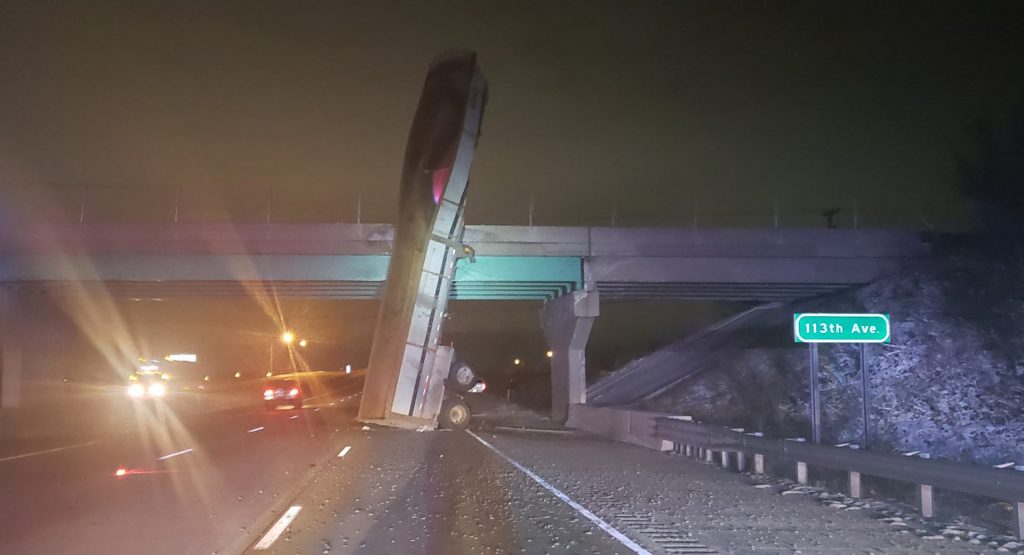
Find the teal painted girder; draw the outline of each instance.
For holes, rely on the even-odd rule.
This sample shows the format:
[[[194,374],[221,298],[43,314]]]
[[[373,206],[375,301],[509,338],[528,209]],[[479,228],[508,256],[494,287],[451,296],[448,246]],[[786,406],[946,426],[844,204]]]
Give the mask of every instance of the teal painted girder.
[[[366,298],[368,290],[357,283],[382,284],[387,274],[389,257],[384,255],[169,255],[97,254],[93,255],[10,255],[0,257],[0,282],[27,284],[37,283],[100,282],[131,284],[136,290],[157,284],[172,285],[177,294],[186,295],[193,288],[198,295],[208,291],[230,292],[232,288],[210,288],[212,282],[259,282],[294,285],[297,295],[316,297],[348,298],[347,290],[352,289],[351,298]],[[582,287],[582,260],[576,257],[513,256],[480,256],[473,263],[465,258],[458,260],[452,298],[480,300],[545,299]]]

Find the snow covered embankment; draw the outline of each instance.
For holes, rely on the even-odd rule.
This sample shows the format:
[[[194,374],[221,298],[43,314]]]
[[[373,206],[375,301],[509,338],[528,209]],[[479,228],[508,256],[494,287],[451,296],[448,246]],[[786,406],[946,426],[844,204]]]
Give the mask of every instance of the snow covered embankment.
[[[1024,465],[1024,268],[959,255],[932,262],[853,291],[786,306],[779,310],[791,312],[878,312],[892,315],[892,344],[869,346],[869,372],[872,391],[872,421],[877,445],[895,449],[924,451],[935,457],[991,464],[1013,461]],[[703,421],[745,427],[774,434],[807,436],[808,364],[806,348],[792,344],[791,331],[780,325],[766,345],[732,352],[726,349],[700,375],[682,383],[646,403],[650,409],[692,415]],[[821,346],[824,435],[827,441],[859,443],[862,425],[857,350],[853,346]]]

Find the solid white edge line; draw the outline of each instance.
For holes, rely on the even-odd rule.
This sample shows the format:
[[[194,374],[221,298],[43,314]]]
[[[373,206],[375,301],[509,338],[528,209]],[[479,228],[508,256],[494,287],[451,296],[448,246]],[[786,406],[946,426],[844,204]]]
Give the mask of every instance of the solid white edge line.
[[[580,514],[592,522],[626,547],[639,555],[652,555],[650,552],[599,517],[544,480],[539,476],[502,452],[492,445],[478,436],[474,432],[467,430],[467,433],[473,437],[479,442],[514,466],[562,501],[566,503]]]
[[[247,434],[248,433],[252,433],[260,431],[266,429],[262,426],[261,426],[248,430]]]
[[[0,462],[3,462],[15,460],[46,454],[82,447],[100,443],[100,440],[60,447],[38,451],[9,456],[0,458]]]
[[[254,550],[264,550],[269,549],[272,545],[286,529],[290,523],[294,520],[301,510],[301,506],[295,505],[289,508],[271,527],[259,541],[253,547]]]
[[[540,433],[558,434],[569,435],[574,434],[576,430],[553,430],[549,429],[527,428],[495,426],[496,430],[519,432]],[[479,416],[478,412],[475,416]]]
[[[159,457],[158,460],[164,460],[169,459],[173,457],[189,453],[190,453],[194,450],[192,448],[188,448],[183,450]]]
[[[351,448],[351,446],[346,446],[338,453],[337,457],[341,458],[342,457],[343,457],[348,453]]]

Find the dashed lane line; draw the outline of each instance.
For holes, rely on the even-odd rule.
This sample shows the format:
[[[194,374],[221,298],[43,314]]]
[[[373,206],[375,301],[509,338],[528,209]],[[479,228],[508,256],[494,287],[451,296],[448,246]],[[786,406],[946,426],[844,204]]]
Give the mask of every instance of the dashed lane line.
[[[165,460],[181,455],[187,454],[193,452],[192,448],[182,450],[159,457],[158,460]]]
[[[301,506],[295,505],[289,508],[271,527],[253,548],[255,550],[265,550],[269,549],[301,511]]]

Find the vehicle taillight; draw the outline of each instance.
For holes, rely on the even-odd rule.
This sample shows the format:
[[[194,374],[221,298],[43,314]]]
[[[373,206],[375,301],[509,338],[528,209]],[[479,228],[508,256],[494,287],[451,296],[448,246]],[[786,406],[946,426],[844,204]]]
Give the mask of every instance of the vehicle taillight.
[[[299,390],[297,388],[293,388],[289,391],[288,396],[291,397],[295,397],[299,394]]]
[[[272,389],[267,389],[263,392],[263,396],[265,400],[269,400],[273,399],[274,394],[274,390]]]

